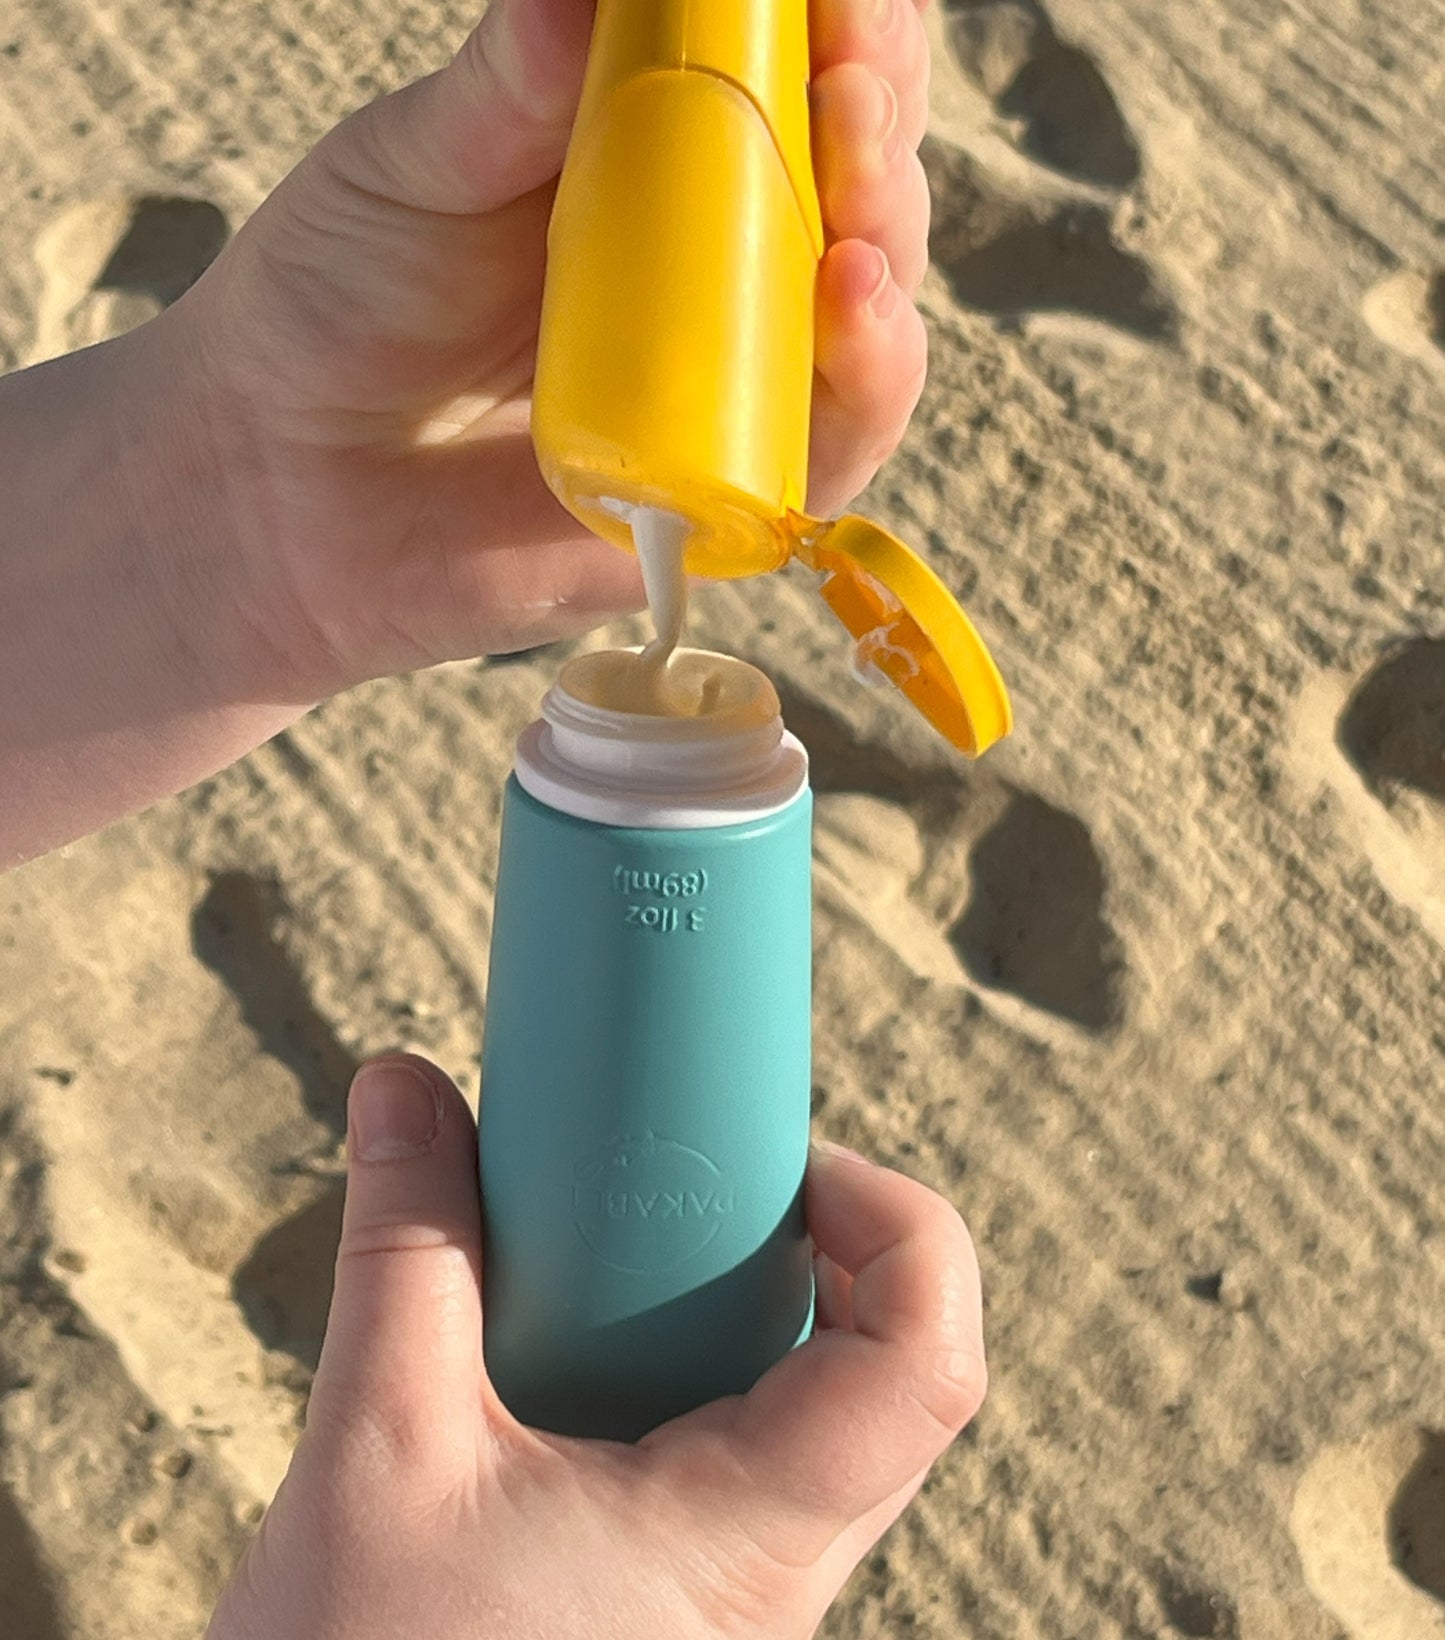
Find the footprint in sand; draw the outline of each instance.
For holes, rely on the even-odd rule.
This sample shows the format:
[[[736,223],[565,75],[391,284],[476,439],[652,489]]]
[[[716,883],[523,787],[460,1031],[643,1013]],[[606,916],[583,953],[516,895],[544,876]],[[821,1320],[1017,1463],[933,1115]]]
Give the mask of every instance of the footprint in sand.
[[[1156,1591],[1165,1617],[1173,1633],[1194,1640],[1240,1640],[1241,1631],[1238,1612],[1234,1603],[1224,1594],[1209,1589],[1171,1567],[1159,1571],[1155,1581]]]
[[[36,332],[29,362],[37,362],[118,334],[148,320],[183,294],[201,275],[225,245],[230,231],[224,214],[208,201],[179,197],[146,196],[81,202],[62,213],[39,234],[33,252],[40,278],[36,310]]]
[[[866,929],[918,977],[958,986],[967,979],[937,916],[925,905],[918,889],[940,835],[965,808],[966,788],[948,768],[919,769],[891,748],[863,743],[846,721],[815,700],[779,686],[784,719],[809,749],[811,786],[815,794],[815,882],[821,902]]]
[[[329,1180],[320,1196],[311,1204],[275,1225],[258,1242],[234,1274],[231,1292],[254,1333],[265,1348],[292,1357],[304,1370],[298,1384],[317,1367],[331,1300],[335,1257],[340,1236],[344,1189],[341,1179]]]
[[[1393,898],[1410,909],[1441,944],[1445,946],[1445,638],[1411,637],[1389,649],[1349,691],[1337,678],[1323,678],[1304,693],[1296,709],[1294,742],[1297,771],[1310,785],[1323,781],[1335,792],[1352,839],[1369,860],[1376,877]]]
[[[345,1133],[345,1098],[359,1061],[342,1046],[328,1021],[316,1009],[302,975],[291,961],[277,930],[287,910],[278,885],[236,871],[216,877],[192,916],[192,941],[197,956],[222,979],[235,998],[261,1049],[290,1069],[299,1081],[307,1108],[339,1137]],[[343,1186],[341,1178],[330,1178],[312,1201],[265,1232],[233,1273],[232,1295],[262,1346],[289,1355],[309,1373],[317,1364],[331,1297],[334,1258],[340,1232]]]
[[[1326,1447],[1312,1462],[1298,1486],[1289,1523],[1305,1580],[1312,1593],[1344,1627],[1352,1640],[1445,1640],[1445,1435],[1406,1422],[1385,1426],[1357,1442]]]
[[[9,1491],[0,1484],[0,1595],[5,1607],[4,1632],[18,1640],[63,1640],[69,1630],[62,1620],[51,1577],[38,1543]]]
[[[1085,52],[1060,40],[1043,8],[1033,0],[954,0],[932,27],[940,71],[935,80],[933,129],[922,150],[933,202],[932,259],[962,305],[1010,321],[1041,313],[1083,317],[1151,342],[1167,342],[1179,333],[1177,307],[1150,264],[1122,244],[1116,222],[1120,195],[1140,174],[1140,151],[1100,71]]]
[[[963,305],[1007,319],[1038,313],[1069,313],[1096,320],[1149,341],[1168,341],[1178,333],[1178,316],[1174,304],[1147,263],[1118,244],[1110,212],[1094,202],[1033,200],[1004,192],[978,160],[963,150],[930,137],[922,152],[935,212],[930,255]]]
[[[331,1024],[320,1014],[279,933],[289,911],[279,885],[237,871],[216,875],[191,917],[191,938],[195,955],[223,981],[238,1003],[243,1020],[255,1034],[261,1050],[287,1067],[297,1077],[307,1109],[340,1139],[346,1131],[346,1094],[359,1062],[338,1041]]]
[[[1445,1433],[1421,1431],[1418,1436],[1415,1461],[1393,1496],[1388,1523],[1393,1562],[1410,1582],[1445,1605]]]
[[[888,748],[860,744],[846,723],[818,704],[785,693],[784,718],[809,748],[812,784],[817,795],[816,859],[819,896],[882,940],[919,978],[987,991],[998,1005],[1018,998],[1020,1023],[1036,1025],[1040,1014],[1100,1034],[1123,1017],[1121,946],[1104,916],[1107,875],[1083,821],[980,770],[965,778],[946,767],[916,768]]]
[[[1371,288],[1362,301],[1361,314],[1372,331],[1384,343],[1402,353],[1437,368],[1445,368],[1445,268],[1424,273],[1407,269],[1394,273]]]
[[[275,884],[233,871],[199,883],[190,870],[137,852],[81,857],[70,869],[56,941],[71,953],[48,972],[48,1005],[28,1025],[20,1061],[48,1070],[28,1108],[37,1154],[46,1158],[44,1203],[29,1214],[45,1226],[43,1273],[98,1336],[112,1343],[127,1380],[245,1503],[269,1497],[288,1462],[324,1319],[339,1218],[338,1145],[352,1059],[311,999],[306,974],[290,954],[286,938],[292,914]],[[128,983],[98,996],[87,978],[97,972],[124,972]],[[0,1187],[10,1158],[26,1156],[13,1133],[0,1133]],[[105,918],[86,917],[85,907],[104,900]],[[165,1020],[192,1021],[190,1032],[164,1029]]]
[[[953,55],[966,74],[988,95],[998,115],[1017,123],[1019,147],[1036,161],[1080,182],[1122,190],[1137,181],[1141,167],[1139,147],[1100,68],[1088,52],[1059,38],[1044,7],[1035,0],[945,0],[944,11]]]
[[[1400,808],[1417,798],[1445,803],[1445,638],[1420,637],[1403,643],[1386,654],[1359,683],[1339,720],[1338,743],[1376,797],[1390,808]]]
[[[1119,942],[1104,917],[1105,877],[1103,865],[1084,822],[1028,792],[1013,792],[1001,817],[975,844],[970,857],[972,892],[966,910],[950,930],[950,939],[971,976],[980,983],[1017,995],[1034,1006],[1097,1033],[1106,1031],[1121,1022],[1123,962]]]

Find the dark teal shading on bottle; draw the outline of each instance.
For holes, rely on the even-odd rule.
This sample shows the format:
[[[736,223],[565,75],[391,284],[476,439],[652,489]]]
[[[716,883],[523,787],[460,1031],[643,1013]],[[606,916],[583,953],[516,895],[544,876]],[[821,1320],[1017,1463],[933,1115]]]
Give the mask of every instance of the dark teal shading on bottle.
[[[668,825],[616,825],[560,811],[510,779],[505,798],[483,1059],[480,1142],[484,1211],[485,1357],[502,1401],[524,1422],[560,1433],[630,1439],[702,1403],[746,1390],[811,1329],[811,1253],[801,1202],[811,1111],[811,796],[801,778],[806,764],[793,738],[744,725],[768,767],[761,782],[721,745],[712,764],[684,753],[683,792],[657,788],[677,759],[632,747],[619,777],[616,735],[603,753],[612,798],[576,804],[560,771],[555,720],[524,735],[518,765],[530,785],[575,806],[661,816]],[[718,817],[721,765],[726,806],[769,810],[729,824],[685,825],[678,820]],[[640,781],[642,798],[618,796],[632,776]],[[557,689],[544,709],[557,718]]]

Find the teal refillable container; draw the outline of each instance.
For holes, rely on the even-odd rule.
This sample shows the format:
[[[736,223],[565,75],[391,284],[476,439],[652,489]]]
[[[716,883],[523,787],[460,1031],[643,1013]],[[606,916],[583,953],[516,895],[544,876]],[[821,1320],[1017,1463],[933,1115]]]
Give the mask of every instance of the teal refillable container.
[[[591,656],[570,666],[523,737],[505,797],[483,1055],[480,1146],[485,1235],[485,1361],[503,1401],[522,1422],[558,1433],[629,1440],[705,1402],[746,1390],[812,1328],[811,1254],[802,1203],[810,1117],[810,799],[804,750],[782,727],[775,694],[759,673],[734,661],[711,711],[677,719],[614,711],[591,698]],[[683,672],[703,658],[680,656]]]

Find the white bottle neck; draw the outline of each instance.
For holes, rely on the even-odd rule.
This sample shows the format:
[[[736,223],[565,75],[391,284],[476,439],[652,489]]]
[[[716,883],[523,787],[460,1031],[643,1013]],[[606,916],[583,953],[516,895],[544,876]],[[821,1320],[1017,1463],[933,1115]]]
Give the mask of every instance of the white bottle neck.
[[[763,675],[737,661],[728,661],[730,686],[724,706],[695,716],[663,716],[618,710],[584,697],[588,664],[596,657],[585,657],[567,668],[543,701],[541,720],[527,727],[517,745],[516,773],[520,785],[536,800],[567,815],[611,826],[663,830],[712,828],[764,818],[787,808],[807,785],[807,754],[799,741],[784,729],[775,692]]]

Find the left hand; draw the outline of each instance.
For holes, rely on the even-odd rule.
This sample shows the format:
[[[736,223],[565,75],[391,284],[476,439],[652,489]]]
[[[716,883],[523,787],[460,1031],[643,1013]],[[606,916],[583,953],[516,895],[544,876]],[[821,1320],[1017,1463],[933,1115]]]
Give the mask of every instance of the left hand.
[[[308,702],[363,679],[447,659],[532,646],[597,625],[642,603],[635,562],[583,532],[543,486],[527,432],[549,209],[578,99],[592,20],[591,0],[496,0],[449,67],[359,111],[325,138],[271,196],[199,284],[159,321],[194,374],[192,403],[229,504],[228,575],[241,578],[224,594],[260,636],[272,675],[251,681],[266,699]],[[810,509],[827,514],[856,495],[899,441],[922,388],[927,342],[912,296],[927,266],[928,191],[916,151],[926,120],[928,51],[916,0],[812,0],[813,126],[816,167],[829,244],[820,272]]]
[[[215,1614],[208,1640],[536,1640],[540,1637],[807,1640],[852,1570],[917,1491],[930,1466],[979,1407],[986,1384],[978,1262],[958,1212],[924,1185],[850,1154],[820,1147],[808,1169],[805,1210],[817,1250],[818,1330],[743,1395],[717,1401],[662,1426],[634,1445],[556,1437],[519,1425],[486,1377],[476,1127],[457,1089],[426,1060],[392,1055],[362,1069],[351,1091],[347,1196],[334,1294],[305,1432],[278,1495]]]

